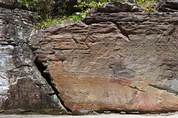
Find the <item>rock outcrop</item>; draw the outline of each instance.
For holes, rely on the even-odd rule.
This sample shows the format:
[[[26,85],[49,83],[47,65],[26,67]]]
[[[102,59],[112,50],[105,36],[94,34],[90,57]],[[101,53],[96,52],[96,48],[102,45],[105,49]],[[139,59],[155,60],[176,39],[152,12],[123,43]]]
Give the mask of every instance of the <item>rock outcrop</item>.
[[[157,4],[157,10],[160,12],[178,12],[178,1],[176,0],[166,0],[163,2],[161,2]]]
[[[109,3],[102,7],[89,12],[83,22],[71,24],[61,25],[43,30],[38,31],[32,30],[33,23],[35,23],[34,13],[28,11],[11,8],[11,4],[7,4],[4,9],[0,3],[0,95],[0,112],[11,113],[20,113],[28,111],[43,113],[66,114],[71,112],[74,114],[92,114],[98,112],[104,112],[106,113],[123,111],[127,113],[157,113],[162,112],[177,111],[178,107],[178,59],[178,40],[177,36],[178,28],[178,14],[168,12],[158,13],[128,12],[133,10],[140,11],[135,5],[117,2],[119,3]],[[121,9],[118,7],[119,5],[126,6]]]
[[[178,39],[177,35],[178,29],[178,13],[138,13],[122,12],[120,13],[98,13],[88,14],[84,20],[85,24],[81,22],[73,24],[62,25],[42,30],[33,35],[31,39],[31,47],[37,58],[46,68],[45,72],[49,73],[60,94],[60,96],[66,107],[70,109],[74,113],[87,113],[93,111],[101,112],[108,111],[124,111],[132,113],[133,111],[144,112],[149,112],[156,113],[161,112],[176,111],[178,108],[178,87],[177,89],[178,81]]]
[[[100,12],[105,13],[111,13],[126,12],[141,12],[142,10],[141,8],[134,4],[127,2],[109,2],[99,7],[94,8],[89,11],[89,14]]]
[[[1,7],[0,10],[0,113],[4,112],[5,113],[23,113],[27,111],[29,112],[44,113],[50,113],[52,114],[57,112],[57,114],[66,114],[65,108],[62,105],[58,96],[58,95],[53,88],[41,74],[39,70],[40,66],[35,60],[37,60],[33,53],[29,47],[28,42],[29,35],[32,30],[33,23],[36,23],[35,17],[35,13],[28,11],[15,9],[15,10],[6,9]],[[6,4],[5,2],[2,4]],[[36,67],[38,64],[38,69],[37,67]]]

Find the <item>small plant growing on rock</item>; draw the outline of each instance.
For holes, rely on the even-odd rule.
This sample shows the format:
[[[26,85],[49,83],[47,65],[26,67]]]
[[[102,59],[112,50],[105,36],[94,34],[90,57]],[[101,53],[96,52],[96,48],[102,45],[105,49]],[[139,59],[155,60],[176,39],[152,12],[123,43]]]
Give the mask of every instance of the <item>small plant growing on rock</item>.
[[[81,9],[81,13],[80,13],[82,20],[84,19],[89,10],[95,8],[95,7],[99,7],[106,3],[107,2],[101,2],[103,3],[98,2],[98,3],[94,1],[89,3],[83,2],[79,5],[75,5],[74,7],[82,8]]]
[[[41,25],[35,26],[35,29],[41,29],[39,28],[44,29],[51,27],[58,26],[56,25],[64,24],[73,23],[78,21],[81,20],[81,16],[79,15],[73,14],[70,16],[61,16],[51,19],[53,18],[46,19],[41,21],[40,24]]]
[[[33,43],[37,43],[37,39],[35,37],[33,40]]]
[[[143,0],[139,0],[138,2],[137,0],[137,5],[143,8],[144,12],[153,12],[154,10],[155,1],[149,1],[145,0],[147,1]]]

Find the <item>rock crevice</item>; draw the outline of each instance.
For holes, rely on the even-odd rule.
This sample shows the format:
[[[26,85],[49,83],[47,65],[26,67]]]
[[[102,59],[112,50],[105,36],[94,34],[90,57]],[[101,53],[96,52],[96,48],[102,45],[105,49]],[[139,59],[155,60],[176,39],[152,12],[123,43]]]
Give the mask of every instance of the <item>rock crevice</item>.
[[[68,108],[67,108],[62,100],[59,96],[60,94],[58,90],[56,88],[54,83],[52,83],[52,80],[49,73],[47,72],[43,72],[47,69],[42,65],[44,64],[41,63],[36,59],[34,62],[36,66],[45,80],[46,80],[52,89],[53,90],[52,93],[48,93],[49,96],[53,96],[53,95],[57,96],[57,97],[60,101],[61,104],[59,105],[63,108],[62,109],[66,111],[66,113],[70,114],[71,113],[73,112]],[[41,87],[41,84],[39,83],[35,83],[37,86]]]
[[[34,63],[36,57],[34,55],[32,51],[28,45],[29,41],[29,35],[33,28],[33,24],[37,19],[34,17],[35,13],[29,11],[16,9],[8,9],[0,6],[0,65],[0,110],[6,113],[21,113],[30,112],[39,113],[62,114],[67,114],[62,105],[60,101],[55,94],[48,95],[55,92],[52,88],[42,76],[37,68]],[[6,4],[5,2],[2,4]]]
[[[178,74],[178,40],[177,36],[178,28],[177,29],[178,14],[173,12],[150,13],[136,12],[123,12],[111,13],[105,10],[103,6],[100,12],[89,12],[83,22],[71,24],[61,25],[44,30],[32,31],[32,23],[35,19],[32,13],[28,11],[15,9],[11,10],[0,8],[1,12],[0,21],[0,56],[3,58],[0,58],[0,110],[7,111],[33,110],[37,110],[41,113],[54,111],[58,114],[82,114],[119,112],[124,111],[131,114],[133,110],[139,113],[154,113],[174,111],[178,110],[178,99],[177,95],[178,87]],[[123,4],[127,6],[131,9],[127,4]],[[32,20],[24,20],[29,18]],[[114,9],[116,12],[118,9]]]

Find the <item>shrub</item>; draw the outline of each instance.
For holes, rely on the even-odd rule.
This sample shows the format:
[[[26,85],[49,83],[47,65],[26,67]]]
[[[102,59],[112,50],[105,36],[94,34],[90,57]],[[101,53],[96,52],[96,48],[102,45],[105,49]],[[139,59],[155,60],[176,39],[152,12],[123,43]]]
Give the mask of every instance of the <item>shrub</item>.
[[[73,7],[77,7],[81,9],[81,15],[80,13],[82,20],[83,20],[90,9],[94,9],[93,8],[101,6],[107,2],[100,2],[102,3],[98,2],[92,1],[94,2],[88,2],[90,3],[85,2],[81,2],[81,4],[80,5],[76,5]]]

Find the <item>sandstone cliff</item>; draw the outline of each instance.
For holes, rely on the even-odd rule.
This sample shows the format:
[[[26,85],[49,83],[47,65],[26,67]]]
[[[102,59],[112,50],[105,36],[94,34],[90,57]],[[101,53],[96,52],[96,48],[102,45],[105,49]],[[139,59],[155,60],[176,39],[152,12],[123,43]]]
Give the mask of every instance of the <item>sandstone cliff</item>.
[[[54,27],[41,31],[32,37],[31,44],[33,51],[37,57],[38,61],[44,65],[49,73],[60,94],[60,98],[64,101],[65,106],[70,109],[73,113],[97,111],[97,112],[112,111],[125,111],[131,113],[134,111],[143,112],[163,112],[174,111],[178,110],[177,97],[178,90],[177,86],[178,80],[177,76],[178,72],[178,48],[177,27],[178,13],[146,13],[138,12],[134,13],[128,12],[121,12],[119,13],[96,13],[88,14],[83,23],[82,22]]]
[[[87,15],[84,21],[72,24],[61,25],[43,30],[36,31],[31,29],[35,19],[33,13],[26,11],[16,9],[12,10],[0,8],[0,84],[0,110],[7,112],[14,112],[37,111],[41,113],[51,113],[64,114],[70,113],[77,114],[88,114],[106,112],[104,113],[115,112],[119,112],[123,111],[127,113],[153,113],[177,111],[178,107],[178,100],[177,96],[178,92],[178,60],[178,40],[177,36],[178,14],[175,12],[158,12],[154,13],[133,12],[104,13],[102,12],[94,12]]]

